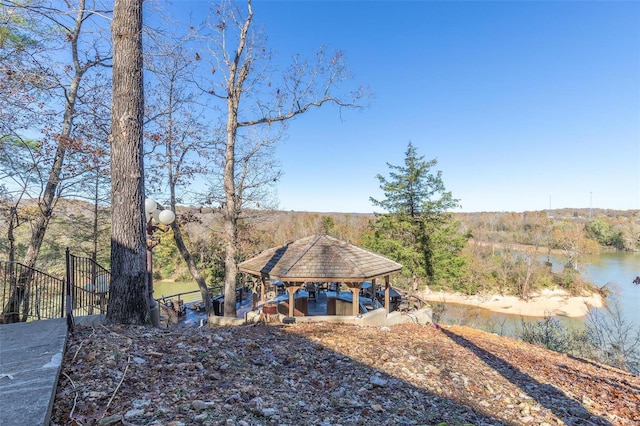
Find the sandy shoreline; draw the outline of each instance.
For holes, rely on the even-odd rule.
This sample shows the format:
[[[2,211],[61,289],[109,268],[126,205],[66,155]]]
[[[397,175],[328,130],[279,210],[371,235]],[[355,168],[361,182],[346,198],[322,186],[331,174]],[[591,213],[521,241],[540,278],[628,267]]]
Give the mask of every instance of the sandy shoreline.
[[[440,302],[455,303],[476,306],[495,312],[534,317],[556,316],[579,317],[585,316],[588,312],[590,307],[602,307],[604,303],[602,296],[596,293],[589,296],[570,297],[564,290],[545,290],[528,300],[523,300],[515,296],[485,295],[478,295],[470,296],[458,293],[436,292],[427,290],[421,295],[425,300],[436,303]]]

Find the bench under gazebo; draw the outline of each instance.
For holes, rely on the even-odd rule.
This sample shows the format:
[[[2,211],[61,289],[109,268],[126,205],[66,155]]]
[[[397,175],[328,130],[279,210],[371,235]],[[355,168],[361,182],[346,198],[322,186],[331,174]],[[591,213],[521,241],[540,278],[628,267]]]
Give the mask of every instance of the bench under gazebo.
[[[257,283],[260,282],[260,301],[264,306],[266,281],[282,283],[288,297],[288,316],[293,317],[295,313],[295,294],[309,283],[329,283],[344,284],[351,293],[352,315],[356,316],[359,312],[359,297],[365,283],[372,295],[384,293],[384,307],[389,314],[390,310],[392,289],[389,276],[402,270],[402,265],[381,255],[324,234],[317,234],[266,250],[254,257],[239,264],[239,271],[254,277],[254,294],[257,289]],[[383,280],[379,288],[376,280]]]

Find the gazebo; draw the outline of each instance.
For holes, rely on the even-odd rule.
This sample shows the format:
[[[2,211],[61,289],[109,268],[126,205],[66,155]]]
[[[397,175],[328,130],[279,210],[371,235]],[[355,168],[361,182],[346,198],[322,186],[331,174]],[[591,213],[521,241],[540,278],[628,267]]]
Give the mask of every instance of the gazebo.
[[[239,270],[255,277],[262,282],[260,296],[261,303],[265,302],[265,285],[267,280],[282,281],[288,294],[289,316],[294,316],[294,294],[308,282],[333,282],[344,283],[352,293],[353,316],[359,314],[359,296],[360,290],[365,282],[372,282],[372,294],[376,295],[376,280],[384,277],[384,306],[388,314],[390,305],[390,275],[398,272],[402,269],[402,265],[381,255],[324,234],[317,234],[266,250],[254,257],[239,264]]]

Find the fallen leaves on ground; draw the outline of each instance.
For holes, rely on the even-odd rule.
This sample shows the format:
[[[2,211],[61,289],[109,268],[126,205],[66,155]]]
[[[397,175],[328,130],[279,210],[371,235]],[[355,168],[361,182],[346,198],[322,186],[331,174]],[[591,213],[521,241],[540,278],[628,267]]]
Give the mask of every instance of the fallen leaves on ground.
[[[76,327],[69,337],[53,409],[52,425],[168,425],[440,425],[625,425],[640,424],[640,377],[607,366],[563,355],[511,339],[464,327],[405,324],[389,327],[367,327],[322,323],[275,325],[261,323],[246,326],[161,329],[135,326]]]

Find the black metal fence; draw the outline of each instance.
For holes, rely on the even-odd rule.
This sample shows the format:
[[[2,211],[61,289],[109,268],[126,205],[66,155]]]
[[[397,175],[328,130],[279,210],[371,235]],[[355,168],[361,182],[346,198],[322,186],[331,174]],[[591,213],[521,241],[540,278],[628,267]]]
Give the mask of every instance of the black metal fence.
[[[66,254],[66,272],[64,278],[56,277],[52,275],[16,262],[0,261],[0,322],[6,323],[66,317],[71,323],[74,316],[100,314],[106,313],[109,297],[110,272],[89,258],[72,255],[67,247]]]
[[[65,317],[64,299],[65,295],[65,281],[61,279],[35,269],[30,268],[17,262],[0,261],[0,299],[2,303],[2,322],[14,322]]]
[[[67,305],[71,310],[67,309],[67,314],[78,316],[98,314],[106,314],[109,296],[110,271],[104,268],[91,258],[75,256],[71,254],[67,247],[66,254],[66,280],[68,284],[67,289]]]

